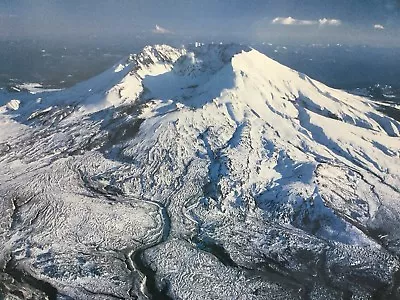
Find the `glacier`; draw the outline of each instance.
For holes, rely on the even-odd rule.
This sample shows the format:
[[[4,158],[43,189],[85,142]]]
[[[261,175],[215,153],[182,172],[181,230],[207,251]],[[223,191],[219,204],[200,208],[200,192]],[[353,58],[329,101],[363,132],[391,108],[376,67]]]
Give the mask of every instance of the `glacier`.
[[[400,123],[380,112],[376,103],[368,99],[331,88],[303,74],[286,67],[247,46],[197,43],[179,49],[164,45],[147,46],[139,54],[133,54],[98,76],[66,90],[31,93],[0,93],[0,298],[11,299],[342,299],[400,299],[400,216]]]

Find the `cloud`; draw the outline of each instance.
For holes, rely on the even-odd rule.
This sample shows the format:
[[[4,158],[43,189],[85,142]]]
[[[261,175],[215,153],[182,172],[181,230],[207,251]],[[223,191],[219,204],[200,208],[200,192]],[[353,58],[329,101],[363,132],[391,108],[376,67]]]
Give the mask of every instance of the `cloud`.
[[[165,28],[158,25],[155,25],[155,27],[152,31],[153,33],[160,34],[170,34],[173,32]]]
[[[383,30],[386,28],[382,25],[380,24],[376,24],[372,27],[374,27],[374,29],[379,30]]]
[[[332,19],[322,18],[324,19],[319,19],[318,21],[321,26],[329,25],[330,26],[338,26],[342,24],[341,20],[336,19]]]
[[[278,17],[272,20],[272,24],[286,25],[307,26],[313,25],[328,26],[338,26],[342,24],[341,20],[335,19],[329,19],[325,18],[317,20],[305,20],[297,19],[290,17]]]
[[[287,25],[313,25],[317,24],[313,21],[309,20],[301,20],[290,17],[278,17],[272,20],[272,24]]]

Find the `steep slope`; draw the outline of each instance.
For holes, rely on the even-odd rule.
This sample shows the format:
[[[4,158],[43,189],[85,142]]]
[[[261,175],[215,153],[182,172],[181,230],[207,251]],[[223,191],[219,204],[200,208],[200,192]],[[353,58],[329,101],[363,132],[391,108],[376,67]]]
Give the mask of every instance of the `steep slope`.
[[[332,89],[304,75],[279,64],[253,49],[237,45],[196,45],[175,49],[164,45],[149,47],[95,78],[70,89],[39,96],[21,97],[19,108],[13,112],[4,108],[0,118],[0,192],[2,209],[0,213],[0,266],[3,270],[3,290],[52,295],[56,293],[78,299],[111,298],[242,299],[395,299],[399,297],[399,241],[400,134],[400,123],[378,112],[369,100]]]

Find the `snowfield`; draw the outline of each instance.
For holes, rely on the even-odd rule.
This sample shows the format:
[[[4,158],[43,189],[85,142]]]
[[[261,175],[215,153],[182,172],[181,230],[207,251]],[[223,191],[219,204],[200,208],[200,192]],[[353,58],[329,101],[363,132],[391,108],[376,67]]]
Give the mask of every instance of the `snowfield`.
[[[176,49],[165,45],[149,46],[96,77],[66,90],[32,93],[0,93],[0,167],[0,292],[5,298],[100,299],[400,299],[400,123],[378,111],[375,102],[334,89],[282,65],[253,49],[237,45],[196,45]]]

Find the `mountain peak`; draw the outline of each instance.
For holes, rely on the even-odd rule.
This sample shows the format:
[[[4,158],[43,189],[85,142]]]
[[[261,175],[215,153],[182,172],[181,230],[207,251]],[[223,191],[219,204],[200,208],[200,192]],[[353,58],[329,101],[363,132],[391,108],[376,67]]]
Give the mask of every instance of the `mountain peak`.
[[[368,129],[381,130],[392,136],[398,136],[400,130],[397,124],[374,110],[372,103],[367,100],[330,88],[323,84],[285,66],[273,60],[256,50],[246,46],[231,44],[226,45],[216,44],[203,45],[197,44],[180,49],[175,49],[165,46],[146,47],[140,56],[149,55],[158,58],[136,72],[133,76],[140,74],[140,83],[146,93],[144,98],[174,101],[193,107],[200,107],[207,103],[218,101],[227,101],[229,97],[240,100],[239,106],[245,105],[266,121],[269,112],[277,113],[288,118],[298,118],[297,106],[307,109],[319,115]]]

